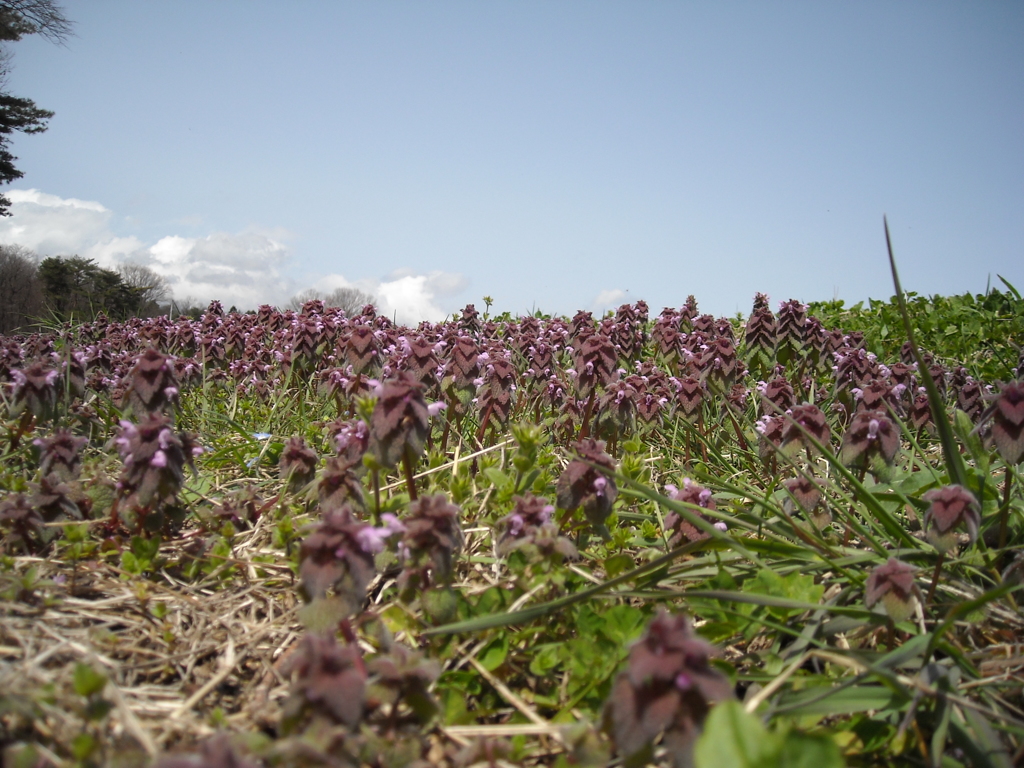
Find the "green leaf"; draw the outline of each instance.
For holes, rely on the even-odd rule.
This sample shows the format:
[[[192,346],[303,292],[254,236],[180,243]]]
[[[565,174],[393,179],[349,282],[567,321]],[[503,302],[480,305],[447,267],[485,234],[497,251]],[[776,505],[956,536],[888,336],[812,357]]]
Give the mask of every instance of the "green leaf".
[[[121,568],[128,573],[139,574],[144,569],[136,556],[131,552],[126,550],[121,553]]]
[[[478,660],[483,667],[489,671],[493,671],[503,664],[507,658],[509,647],[507,636],[503,633],[492,640],[483,648],[478,657]]]
[[[308,631],[316,633],[326,633],[336,629],[340,621],[350,616],[357,611],[359,606],[354,604],[353,599],[346,599],[338,594],[330,597],[318,597],[298,610],[297,615],[299,620]]]
[[[467,709],[467,695],[462,691],[455,689],[447,689],[440,692],[440,696],[442,708],[442,719],[446,725],[464,725],[473,723],[475,718]]]
[[[532,469],[518,482],[515,490],[520,491],[532,488],[537,479],[541,475],[541,470],[537,469]]]
[[[130,548],[132,552],[140,562],[152,562],[157,556],[159,552],[160,542],[159,536],[150,539],[139,536],[133,536],[131,539]]]
[[[778,735],[769,733],[757,717],[747,713],[738,701],[726,701],[715,706],[705,722],[703,731],[696,744],[695,751],[695,764],[697,768],[774,768],[782,745]]]
[[[96,740],[91,734],[85,733],[81,733],[72,740],[71,749],[73,755],[77,761],[82,762],[86,761],[93,753],[97,746]]]
[[[85,718],[91,721],[99,721],[105,718],[109,714],[114,704],[106,699],[98,698],[89,701],[85,708]]]
[[[73,685],[77,694],[83,697],[88,697],[101,692],[104,688],[107,682],[107,676],[95,671],[91,666],[79,662],[75,667],[73,678]]]
[[[459,601],[458,596],[452,589],[439,587],[425,592],[422,596],[422,605],[425,614],[435,623],[442,623],[452,620],[457,614]]]
[[[683,593],[688,599],[696,599],[740,603],[805,611],[811,611],[822,610],[837,614],[858,617],[864,620],[872,616],[871,611],[862,607],[815,604],[783,597],[722,590],[688,590]]]
[[[778,758],[777,767],[782,768],[843,768],[845,762],[838,746],[832,738],[824,735],[811,735],[792,732],[787,734]]]
[[[561,649],[564,647],[562,643],[549,643],[537,647],[529,666],[529,670],[532,675],[539,677],[544,677],[560,664],[562,659]]]
[[[747,593],[785,598],[809,604],[818,604],[824,591],[824,586],[815,584],[813,576],[795,572],[782,576],[770,570],[761,569],[755,577],[744,583],[742,591]],[[791,615],[795,609],[777,605],[768,607],[771,613],[781,618]]]
[[[511,479],[506,474],[496,467],[489,467],[483,470],[483,474],[487,477],[495,488],[499,489],[503,489],[511,483]]]
[[[892,690],[883,686],[862,684],[843,687],[815,687],[787,693],[780,697],[776,712],[784,712],[789,715],[816,715],[821,716],[856,713],[868,710],[881,710],[894,708],[902,698],[895,695]]]
[[[639,608],[629,605],[614,605],[602,614],[603,624],[600,631],[610,640],[620,646],[624,646],[638,637],[647,617]]]
[[[46,761],[40,757],[35,747],[29,744],[20,745],[12,744],[5,751],[5,760],[9,761],[10,768],[36,768],[40,765],[45,765]]]
[[[624,572],[635,565],[633,557],[624,553],[620,553],[606,558],[603,565],[606,573],[609,578],[613,578]]]
[[[997,274],[997,276],[1002,283],[1007,287],[1017,301],[1021,301],[1022,299],[1020,292],[1007,280],[1002,276]]]

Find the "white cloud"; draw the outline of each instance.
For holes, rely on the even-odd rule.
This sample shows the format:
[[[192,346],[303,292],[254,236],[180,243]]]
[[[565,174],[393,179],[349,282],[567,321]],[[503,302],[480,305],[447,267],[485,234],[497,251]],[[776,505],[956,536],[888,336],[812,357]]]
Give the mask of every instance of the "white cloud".
[[[0,221],[0,242],[18,244],[45,255],[83,255],[89,245],[112,239],[108,229],[111,212],[99,203],[71,198],[65,199],[33,189],[27,190],[12,189],[5,193],[11,201],[11,216]]]
[[[114,269],[128,261],[146,265],[167,279],[174,296],[180,299],[190,298],[203,303],[215,298],[227,306],[252,308],[262,303],[283,303],[294,289],[294,283],[280,272],[290,256],[282,241],[288,233],[249,231],[235,234],[218,232],[197,239],[169,235],[150,245],[133,236],[118,236],[112,229],[113,212],[98,202],[61,197],[31,189],[8,191],[12,215],[0,222],[0,242],[24,245],[42,256],[77,255],[92,259],[102,267]]]
[[[404,268],[391,273],[381,280],[366,279],[351,281],[339,274],[328,275],[318,281],[317,288],[326,293],[341,287],[354,287],[376,297],[378,312],[403,325],[414,325],[423,320],[438,322],[451,314],[454,307],[452,301],[469,283],[461,274],[436,271],[420,275]]]
[[[435,303],[433,294],[428,285],[428,277],[424,275],[408,275],[394,280],[387,281],[380,284],[377,291],[381,313],[394,318],[397,323],[407,325],[414,324],[421,319],[429,320],[435,322],[443,319],[446,313]]]
[[[176,299],[189,298],[203,304],[215,298],[227,306],[249,309],[265,303],[283,306],[301,287],[286,274],[292,258],[286,243],[290,233],[282,230],[248,231],[237,233],[216,232],[203,237],[164,236],[150,245],[133,236],[119,236],[112,228],[113,212],[97,202],[61,197],[34,190],[8,190],[12,216],[0,221],[0,243],[22,245],[42,255],[78,255],[95,260],[101,266],[112,269],[128,261],[148,266],[167,280]],[[379,312],[411,326],[422,320],[441,321],[455,309],[455,297],[465,289],[467,281],[461,274],[435,271],[420,275],[404,268],[379,279],[370,278],[350,280],[339,274],[331,274],[317,280],[314,286],[325,293],[340,287],[355,287],[377,297]]]
[[[133,260],[146,265],[166,278],[173,293],[178,298],[191,297],[204,303],[215,298],[227,306],[236,306],[241,309],[253,308],[264,303],[282,305],[294,291],[295,283],[280,272],[289,259],[287,247],[271,237],[258,232],[244,232],[239,234],[215,233],[198,239],[167,235],[148,248],[134,254]]]
[[[13,189],[9,191],[8,197],[14,203],[28,203],[51,208],[70,208],[86,210],[102,213],[109,213],[109,210],[99,203],[94,201],[85,201],[74,198],[63,198],[34,189],[24,190]]]
[[[602,290],[591,304],[591,310],[596,314],[602,314],[610,309],[615,309],[622,304],[626,302],[629,297],[628,292],[620,289]]]
[[[132,255],[144,250],[144,243],[136,237],[114,237],[110,239],[95,243],[89,246],[82,252],[78,254],[87,258],[92,259],[98,264],[107,268],[112,268],[127,260],[139,261],[139,259],[131,259]]]

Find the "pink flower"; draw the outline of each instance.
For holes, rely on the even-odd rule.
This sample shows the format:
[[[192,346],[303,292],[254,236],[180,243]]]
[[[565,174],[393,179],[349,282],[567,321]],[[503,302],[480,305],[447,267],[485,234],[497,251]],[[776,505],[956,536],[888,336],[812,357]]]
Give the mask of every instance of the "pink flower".
[[[914,582],[914,568],[894,558],[890,558],[886,563],[874,569],[868,577],[865,587],[865,604],[869,609],[881,601],[888,616],[896,623],[906,620],[912,615],[918,590]]]
[[[927,531],[927,540],[941,552],[949,551],[955,544],[954,529],[960,525],[964,525],[972,542],[976,539],[980,522],[980,508],[977,500],[971,492],[959,485],[950,485],[928,491],[922,498],[931,503],[924,516],[924,524]]]

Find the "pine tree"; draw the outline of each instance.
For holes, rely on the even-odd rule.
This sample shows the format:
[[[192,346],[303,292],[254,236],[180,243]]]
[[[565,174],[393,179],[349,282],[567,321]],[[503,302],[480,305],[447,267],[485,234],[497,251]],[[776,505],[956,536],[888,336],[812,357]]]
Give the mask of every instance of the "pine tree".
[[[40,133],[48,128],[47,122],[55,113],[38,107],[33,100],[12,95],[2,88],[8,72],[11,55],[6,45],[30,34],[39,34],[52,42],[61,43],[71,34],[71,24],[64,15],[61,6],[51,0],[0,0],[0,83],[0,184],[7,184],[25,175],[13,164],[17,159],[9,149],[12,134],[16,131],[28,134]],[[10,199],[0,194],[0,216],[9,216]]]

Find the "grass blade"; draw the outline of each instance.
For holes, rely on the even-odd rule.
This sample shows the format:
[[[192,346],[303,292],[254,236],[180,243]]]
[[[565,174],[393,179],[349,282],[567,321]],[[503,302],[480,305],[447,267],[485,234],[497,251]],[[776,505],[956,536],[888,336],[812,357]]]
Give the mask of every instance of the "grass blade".
[[[950,422],[938,390],[916,341],[913,327],[900,282],[890,236],[887,219],[883,219],[889,259],[899,312],[903,321],[904,329],[914,357],[918,364],[918,374],[927,393],[932,416],[938,432],[948,475],[957,484],[969,489],[966,469],[956,444]]]
[[[480,631],[488,629],[526,623],[543,617],[547,615],[605,592],[616,586],[629,582],[666,566],[679,557],[698,550],[706,544],[707,539],[678,547],[644,565],[589,588],[548,602],[513,612],[499,613],[452,623],[425,630],[421,634],[426,636]]]

